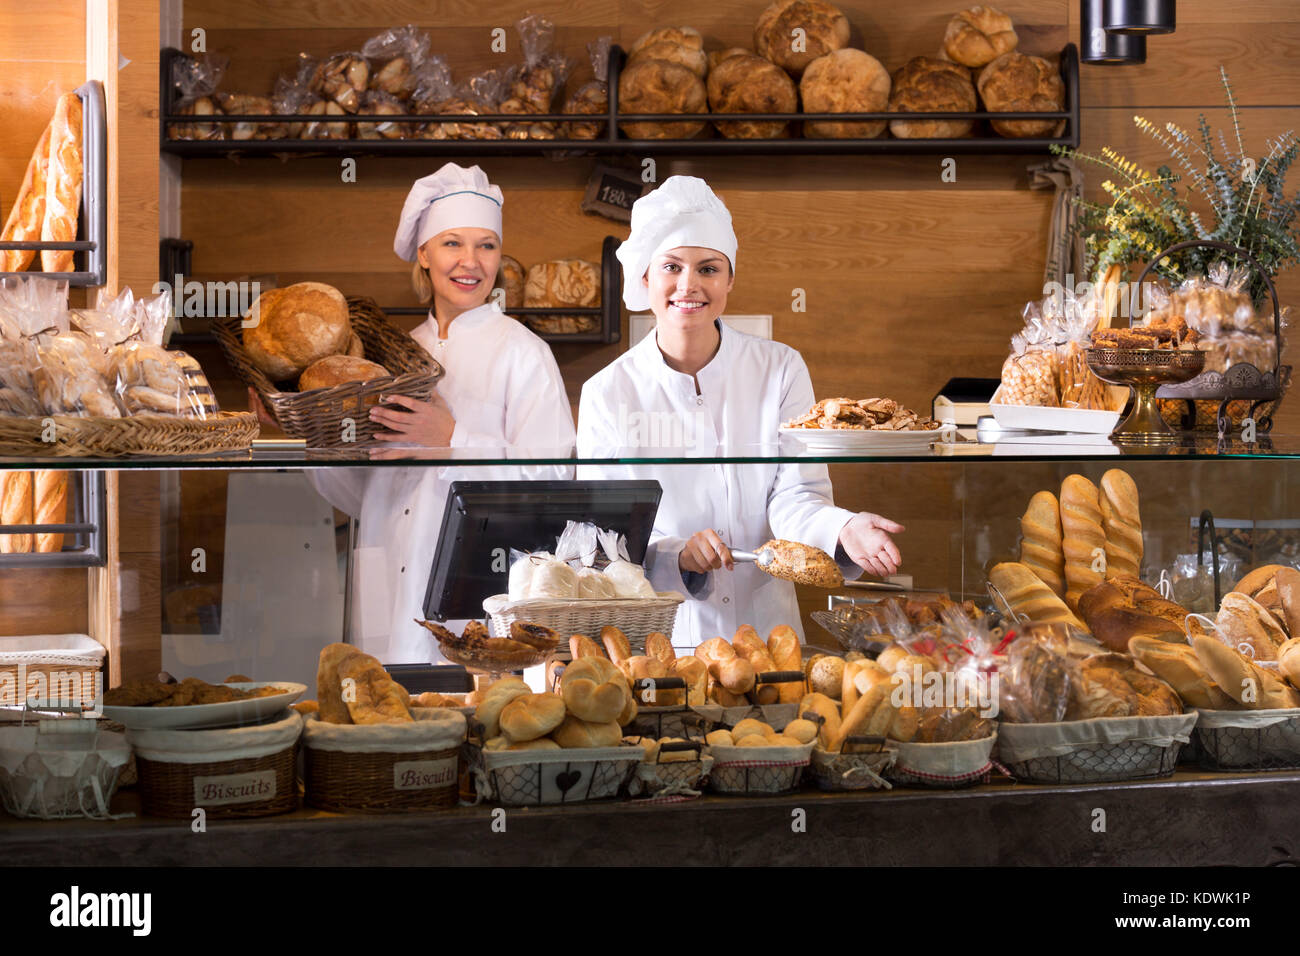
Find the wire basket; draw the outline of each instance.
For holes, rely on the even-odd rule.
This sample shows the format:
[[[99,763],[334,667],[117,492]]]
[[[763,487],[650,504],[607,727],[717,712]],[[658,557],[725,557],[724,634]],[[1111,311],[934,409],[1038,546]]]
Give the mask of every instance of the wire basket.
[[[375,442],[374,434],[385,427],[369,419],[369,407],[379,403],[381,395],[402,395],[426,402],[445,370],[407,333],[391,322],[370,298],[347,297],[351,327],[363,343],[364,357],[389,369],[390,375],[361,382],[346,382],[336,386],[305,391],[283,391],[253,364],[242,343],[242,316],[212,319],[211,330],[235,374],[258,393],[278,425],[291,437],[305,440],[310,448],[358,447]],[[352,428],[343,427],[350,420]]]
[[[646,799],[662,801],[692,799],[701,795],[700,789],[714,762],[714,758],[702,748],[702,740],[684,743],[663,743],[655,761],[643,761],[637,765],[628,785],[629,794],[633,796],[644,795]],[[663,761],[662,752],[694,751],[694,760]],[[641,744],[638,739],[629,740]]]
[[[1196,712],[1154,717],[1108,717],[1044,724],[1001,723],[999,730],[999,752],[1010,773],[1019,782],[1052,784],[1126,781],[1164,777],[1174,774],[1183,745],[1190,739],[1198,717]]]
[[[874,742],[858,741],[850,738],[844,742],[844,747],[858,748],[834,753],[814,746],[808,773],[820,790],[831,792],[885,789],[892,789],[892,785],[885,777],[887,771],[894,766],[898,756],[898,747],[886,743],[884,738],[875,738]]]
[[[554,751],[488,751],[474,743],[466,744],[466,756],[474,781],[478,802],[488,802],[508,806],[535,806],[578,803],[615,797],[630,779],[645,754],[640,745]]]
[[[708,786],[713,792],[732,795],[761,796],[787,794],[797,791],[805,769],[810,763],[813,744],[798,747],[786,746],[762,747],[712,747],[714,765],[709,775]]]
[[[0,727],[0,804],[12,816],[47,820],[69,818],[113,819],[108,806],[130,763],[131,753],[125,734],[106,730],[107,724],[75,718],[71,721],[47,718],[34,713],[37,723],[28,723],[28,714],[37,711],[80,713],[80,707],[27,705],[20,725]]]
[[[897,743],[898,757],[889,771],[889,779],[904,786],[934,789],[958,789],[986,782],[993,767],[991,753],[997,741],[997,733],[988,737],[972,740],[931,743]]]
[[[1196,727],[1196,738],[1200,747],[1199,762],[1202,767],[1218,771],[1243,772],[1270,770],[1300,769],[1300,711],[1279,711],[1238,712],[1202,711],[1202,722]]]

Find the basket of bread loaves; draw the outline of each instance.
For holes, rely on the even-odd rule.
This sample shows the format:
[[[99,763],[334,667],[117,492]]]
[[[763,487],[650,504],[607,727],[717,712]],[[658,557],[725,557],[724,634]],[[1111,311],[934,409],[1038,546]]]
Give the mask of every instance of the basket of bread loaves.
[[[468,755],[478,801],[520,806],[573,803],[615,797],[646,755],[642,746],[624,744],[622,727],[636,715],[637,705],[626,677],[612,662],[602,658],[586,658],[566,666],[558,692],[535,693],[520,678],[508,677],[488,687],[474,713]]]
[[[244,315],[212,320],[212,330],[230,366],[242,381],[254,389],[283,432],[315,448],[366,445],[383,426],[370,420],[368,410],[385,396],[401,395],[427,402],[444,370],[413,338],[390,321],[370,298],[346,298],[336,289],[323,283],[305,282],[263,292]]]
[[[348,644],[334,643],[321,651],[317,679],[318,699],[294,705],[307,718],[303,728],[305,801],[310,806],[337,812],[383,813],[452,807],[457,803],[460,749],[466,737],[466,718],[451,699],[424,700],[424,694],[414,699],[388,675],[378,660]]]
[[[252,413],[221,413],[201,368],[190,355],[161,345],[172,313],[170,293],[137,301],[129,288],[93,309],[68,309],[68,285],[38,276],[0,281],[0,455],[50,455],[96,457],[205,454],[248,449],[259,428]]]

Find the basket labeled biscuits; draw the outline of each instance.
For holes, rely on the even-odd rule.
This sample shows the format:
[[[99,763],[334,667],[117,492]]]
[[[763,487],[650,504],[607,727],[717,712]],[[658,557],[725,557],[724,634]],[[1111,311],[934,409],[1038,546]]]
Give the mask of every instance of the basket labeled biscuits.
[[[382,426],[370,420],[369,409],[388,395],[402,395],[423,401],[429,400],[444,370],[413,338],[389,321],[370,298],[346,298],[336,288],[320,283],[306,282],[264,292],[244,316],[213,320],[212,330],[235,374],[256,392],[278,425],[291,437],[303,439],[313,448],[346,447],[371,443]]]
[[[454,707],[412,707],[412,698],[374,658],[347,644],[329,644],[321,653],[318,674],[318,701],[297,706],[308,714],[303,733],[306,804],[335,812],[383,813],[448,808],[457,803],[459,754],[466,735],[466,717]]]
[[[259,428],[251,413],[221,413],[201,368],[189,354],[164,348],[161,344],[172,312],[169,293],[137,301],[128,288],[96,309],[68,310],[67,285],[37,276],[0,283],[0,455],[26,456],[47,455],[98,457],[216,453],[248,449]]]

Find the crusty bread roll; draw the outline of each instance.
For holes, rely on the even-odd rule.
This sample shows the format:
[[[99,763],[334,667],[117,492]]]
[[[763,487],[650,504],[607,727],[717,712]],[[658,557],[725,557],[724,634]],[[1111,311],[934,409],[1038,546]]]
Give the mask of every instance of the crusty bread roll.
[[[599,722],[585,721],[570,713],[559,726],[551,734],[552,739],[562,748],[585,748],[618,746],[622,740],[622,729],[619,723],[615,721]]]
[[[505,301],[504,306],[507,311],[513,309],[525,307],[525,295],[526,271],[520,262],[515,258],[502,254],[498,280],[498,286],[504,290]]]
[[[69,476],[66,470],[40,470],[33,473],[33,524],[56,524],[66,522]],[[35,550],[39,553],[52,553],[62,551],[64,536],[60,533],[39,533],[34,536]]]
[[[390,375],[389,371],[381,365],[362,358],[357,358],[347,355],[331,355],[314,362],[304,370],[299,378],[298,387],[300,392],[321,388],[327,388],[349,382],[358,381],[363,382]]]
[[[748,660],[738,657],[711,664],[709,669],[712,676],[725,689],[733,694],[739,695],[744,694],[754,689],[756,676],[754,667]]]
[[[1084,624],[1074,615],[1066,604],[1058,597],[1025,565],[1011,562],[996,565],[988,572],[989,580],[998,589],[1015,612],[1024,615],[1032,622],[1061,622],[1087,630]]]
[[[645,33],[634,42],[628,53],[628,64],[641,60],[657,60],[669,62],[685,67],[702,79],[706,76],[710,63],[703,50],[704,41],[699,31],[688,26],[653,29]]]
[[[875,663],[890,674],[895,670],[899,662],[909,656],[909,652],[899,644],[891,643],[882,650],[877,656]]]
[[[1040,491],[1031,498],[1025,513],[1021,519],[1020,563],[1024,564],[1058,596],[1062,597],[1066,594],[1059,503],[1055,495],[1048,491]]]
[[[872,688],[870,692],[858,699],[844,715],[839,730],[831,739],[828,750],[840,751],[846,738],[853,736],[885,736],[893,724],[897,714],[890,701],[891,688],[888,684],[882,683]]]
[[[52,122],[46,126],[30,158],[23,180],[0,235],[0,242],[27,242],[40,240],[44,217],[50,156],[49,149],[53,128]],[[0,272],[26,270],[37,254],[33,251],[7,250],[0,252]]]
[[[735,742],[731,732],[725,729],[719,729],[713,731],[706,735],[705,742],[708,746],[714,747],[721,746],[734,746]]]
[[[737,743],[745,737],[753,734],[764,736],[774,732],[774,728],[765,722],[752,718],[746,718],[738,722],[731,730],[732,737]]]
[[[863,51],[845,47],[813,60],[804,71],[799,85],[805,113],[845,112],[884,112],[888,110],[892,83],[889,73],[877,59]],[[886,120],[871,122],[804,122],[804,136],[810,138],[873,138],[884,134]]]
[[[570,663],[561,678],[561,694],[570,713],[579,719],[596,723],[615,722],[623,712],[631,694],[624,676],[611,661],[597,657],[585,657]]]
[[[1216,628],[1221,636],[1228,639],[1234,647],[1244,651],[1248,646],[1255,661],[1277,661],[1278,650],[1288,639],[1287,634],[1266,609],[1248,595],[1237,592],[1231,592],[1223,596],[1215,622]]]
[[[561,696],[551,693],[525,694],[513,698],[501,709],[498,720],[501,732],[513,742],[531,741],[542,737],[559,727],[566,715],[566,704]]]
[[[1289,640],[1279,648],[1278,656],[1279,666],[1282,672],[1294,687],[1300,688],[1300,636]]]
[[[1135,577],[1122,575],[1095,585],[1079,597],[1079,612],[1094,637],[1112,650],[1125,652],[1132,637],[1139,636],[1177,643],[1185,643],[1186,609],[1162,597],[1156,590]]]
[[[283,381],[295,378],[317,360],[346,351],[351,334],[346,298],[336,289],[323,283],[303,282],[280,289],[269,290],[261,295],[244,318],[255,323],[243,329],[243,344],[251,362],[273,381]]]
[[[711,677],[707,692],[708,699],[725,708],[749,706],[751,702],[744,695],[731,692],[720,683]]]
[[[821,747],[827,750],[832,739],[838,732],[841,721],[840,707],[829,697],[819,693],[811,693],[804,696],[799,702],[797,712],[801,719],[808,714],[813,714],[823,719],[818,734],[818,740]]]
[[[600,269],[597,264],[579,259],[567,259],[538,263],[528,269],[523,304],[528,308],[593,307],[600,304]]]
[[[409,693],[389,675],[377,659],[354,648],[352,653],[338,660],[337,670],[342,690],[341,695],[354,724],[374,724],[405,723],[413,720],[409,707]]]
[[[808,720],[797,718],[786,725],[782,730],[782,734],[795,738],[801,745],[811,743],[817,738],[819,728],[818,724]]]
[[[1288,635],[1294,638],[1300,638],[1300,571],[1286,566],[1278,571],[1276,577],[1276,587],[1283,614],[1283,619]]]
[[[631,657],[631,651],[630,642],[624,633],[617,627],[610,625],[602,628],[600,636],[601,641],[611,661],[618,663]]]
[[[1067,587],[1065,602],[1072,610],[1077,608],[1078,598],[1087,590],[1104,580],[1105,574],[1094,570],[1095,552],[1105,553],[1106,537],[1103,529],[1099,490],[1092,482],[1080,475],[1069,475],[1062,483],[1059,496],[1063,537],[1063,549]]]
[[[976,92],[969,70],[962,65],[937,58],[920,56],[910,60],[893,74],[889,106],[889,112],[970,112],[977,108]],[[974,120],[890,120],[890,131],[897,138],[956,138],[970,135],[974,125]]]
[[[977,80],[977,88],[987,110],[991,112],[1053,112],[1065,110],[1064,86],[1057,68],[1043,58],[1010,52],[1001,55],[982,69]],[[990,126],[1001,136],[1013,138],[1059,136],[1064,128],[1065,120],[1003,120],[993,119]]]
[[[660,659],[643,655],[634,655],[617,663],[630,683],[640,680],[658,681],[669,676],[668,665]],[[651,706],[672,706],[680,704],[680,691],[655,689],[651,690],[647,687],[641,694],[641,702]]]
[[[1100,501],[1103,529],[1106,537],[1107,579],[1122,575],[1139,576],[1143,552],[1143,542],[1138,493],[1135,482],[1127,472],[1119,469],[1111,469],[1103,474],[1100,484]]]
[[[710,71],[714,69],[724,61],[732,57],[740,56],[742,57],[755,55],[754,51],[741,47],[733,47],[718,51],[711,52],[707,55],[709,68]]]
[[[1200,661],[1193,647],[1184,643],[1177,643],[1136,635],[1129,641],[1128,650],[1133,657],[1173,687],[1181,699],[1189,706],[1207,709],[1235,709],[1239,706],[1215,683]]]
[[[824,656],[817,660],[812,666],[809,676],[809,685],[812,691],[823,694],[832,699],[839,699],[841,695],[845,662],[840,658],[832,656]]]
[[[1282,626],[1290,633],[1291,629],[1287,621],[1279,586],[1279,576],[1286,572],[1295,575],[1295,570],[1284,565],[1272,564],[1255,569],[1243,577],[1232,590],[1246,594],[1268,610],[1278,622]]]
[[[343,701],[338,669],[339,662],[356,650],[355,646],[344,643],[332,643],[323,648],[319,656],[317,678],[317,695],[319,703],[319,717],[323,722],[349,724],[353,722],[347,707]]]
[[[70,242],[75,240],[80,209],[83,175],[82,136],[82,103],[75,92],[60,96],[51,126],[46,193],[40,236],[42,242]],[[74,252],[70,250],[42,250],[41,255],[42,270],[46,272],[71,272],[74,265]]]
[[[681,678],[685,682],[687,694],[687,706],[696,706],[706,703],[709,676],[707,666],[704,661],[692,656],[674,659],[669,666],[669,676]]]
[[[757,651],[767,651],[767,647],[762,641],[753,625],[741,625],[732,636],[731,644],[737,655],[748,658]]]
[[[712,113],[795,113],[798,108],[798,96],[794,83],[786,72],[768,60],[755,54],[731,55],[708,74],[707,85],[709,106]],[[789,135],[789,124],[785,122],[715,122],[715,126],[725,137],[738,139],[777,138]]]
[[[569,640],[570,653],[573,660],[589,657],[606,658],[604,650],[590,638],[583,635],[572,635]]]
[[[709,664],[718,661],[735,658],[737,654],[731,644],[721,637],[715,637],[700,643],[694,650],[694,655]]]
[[[1194,636],[1193,646],[1200,662],[1213,680],[1228,696],[1247,709],[1284,709],[1300,707],[1300,693],[1271,672],[1257,666],[1243,654],[1212,637]]]
[[[474,716],[475,720],[483,725],[485,740],[496,737],[500,735],[499,717],[504,707],[517,697],[533,693],[531,689],[522,679],[512,677],[501,680],[487,688],[482,699],[476,706]]]
[[[622,70],[619,79],[619,109],[621,113],[648,114],[667,113],[698,114],[707,112],[707,94],[704,81],[691,69],[676,63],[654,59],[641,59]],[[619,124],[623,132],[629,139],[685,139],[699,135],[705,128],[704,121],[684,121],[679,123],[627,122]]]
[[[34,484],[32,471],[8,471],[0,473],[0,524],[16,524],[29,525],[34,523]],[[34,547],[33,534],[2,534],[0,538],[0,553],[30,553]]]
[[[658,659],[669,665],[676,659],[676,654],[667,636],[661,632],[651,632],[646,637],[645,646],[647,655]]]
[[[847,46],[850,38],[850,25],[843,13],[835,6],[823,0],[775,0],[760,14],[754,30],[754,48],[758,53],[798,79],[812,60]],[[796,34],[794,30],[803,30],[802,34]]]
[[[968,67],[977,68],[1016,48],[1018,41],[1011,18],[993,7],[976,6],[955,14],[948,25],[943,42],[943,52],[950,60]]]

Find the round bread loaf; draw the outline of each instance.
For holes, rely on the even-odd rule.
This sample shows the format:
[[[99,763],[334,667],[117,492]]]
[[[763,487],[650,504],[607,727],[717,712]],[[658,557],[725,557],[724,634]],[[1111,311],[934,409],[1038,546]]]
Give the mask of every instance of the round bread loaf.
[[[242,329],[243,344],[251,362],[274,382],[296,378],[310,365],[324,357],[345,352],[352,334],[346,299],[337,289],[322,283],[306,282],[264,292],[244,316],[245,321],[254,323]]]
[[[538,263],[528,269],[523,292],[523,302],[528,308],[593,307],[600,304],[600,268],[597,264],[579,259],[565,259]]]
[[[845,662],[840,658],[832,656],[823,656],[814,663],[809,674],[809,684],[813,692],[821,693],[833,699],[838,699],[841,693]]]
[[[1064,87],[1058,70],[1043,58],[1010,52],[993,60],[980,72],[977,87],[986,109],[992,112],[1047,112],[1064,110],[1065,101]],[[990,122],[995,132],[1009,138],[1056,136],[1064,129],[1064,120],[994,120]]]
[[[689,69],[701,79],[705,77],[709,67],[708,58],[703,50],[703,37],[698,31],[690,27],[668,27],[649,31],[641,36],[633,45],[628,55],[628,64],[641,60],[658,60],[675,63]]]
[[[387,369],[377,363],[347,355],[331,355],[317,361],[304,370],[299,378],[298,387],[300,392],[320,388],[326,388],[353,381],[366,381],[390,375]]]
[[[707,54],[710,72],[715,69],[725,60],[736,56],[751,56],[756,55],[753,51],[740,47],[733,47]]]
[[[350,335],[346,351],[347,355],[358,358],[364,358],[364,342],[354,330]]]
[[[510,256],[502,255],[497,285],[504,290],[505,298],[504,306],[507,310],[524,307],[525,293],[526,270],[518,260]]]
[[[976,6],[955,14],[948,25],[943,42],[943,53],[952,61],[973,68],[982,67],[1003,54],[1015,50],[1018,40],[1011,18],[993,7]]]
[[[888,72],[878,60],[861,50],[844,48],[812,61],[804,72],[800,87],[804,112],[886,112],[889,106],[891,80]],[[887,122],[805,122],[804,135],[810,138],[874,138],[883,134]]]
[[[850,26],[846,17],[837,7],[822,0],[776,0],[761,13],[755,26],[754,45],[757,52],[797,78],[813,60],[847,46],[850,38]]]
[[[783,70],[768,60],[755,54],[734,54],[719,63],[708,76],[707,89],[710,109],[714,113],[792,113],[798,110],[798,98],[794,83]],[[725,137],[743,139],[776,138],[789,135],[789,124],[785,122],[714,122],[717,128]]]
[[[675,62],[643,58],[625,67],[619,78],[619,110],[625,113],[666,113],[699,114],[707,112],[707,94],[704,82],[696,72]],[[645,122],[621,123],[621,129],[630,139],[684,139],[696,136],[706,127],[703,121],[657,123]]]
[[[936,112],[940,111],[969,112],[977,108],[976,92],[969,69],[959,64],[936,58],[923,56],[911,59],[893,75],[889,112]],[[916,121],[890,120],[890,130],[897,138],[955,138],[970,135],[974,125],[973,120],[926,120]]]

